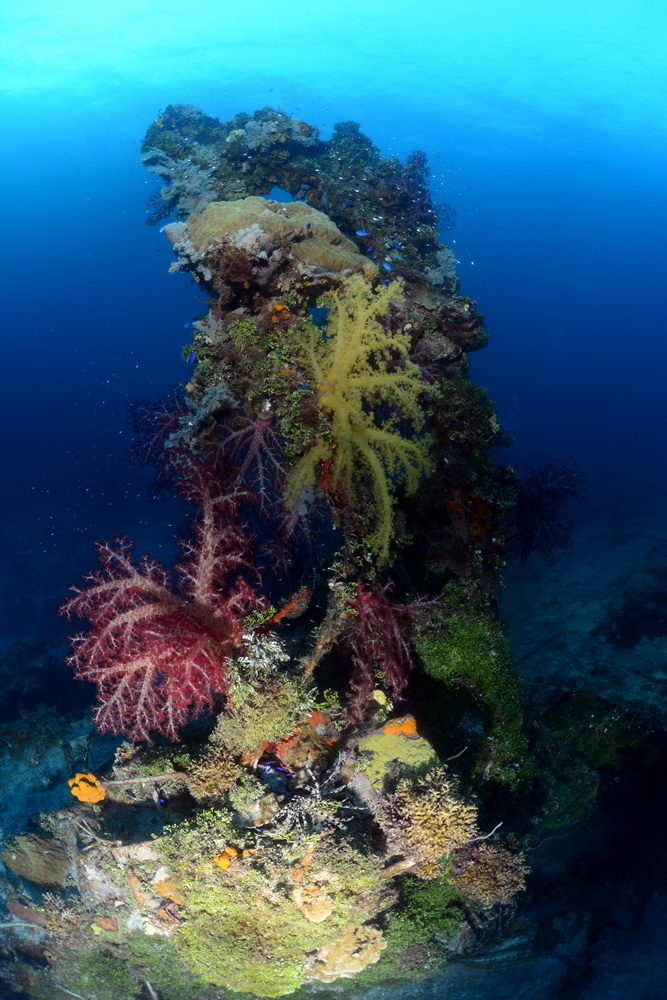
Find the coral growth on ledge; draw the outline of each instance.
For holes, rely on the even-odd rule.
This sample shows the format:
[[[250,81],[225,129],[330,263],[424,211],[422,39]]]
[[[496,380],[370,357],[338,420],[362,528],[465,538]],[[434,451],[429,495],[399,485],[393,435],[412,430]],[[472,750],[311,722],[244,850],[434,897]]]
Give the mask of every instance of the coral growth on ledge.
[[[149,222],[174,217],[164,228],[176,258],[170,270],[195,282],[208,304],[183,352],[191,374],[182,389],[154,403],[134,403],[130,417],[139,436],[132,457],[155,467],[160,491],[172,491],[193,508],[173,575],[148,555],[136,562],[128,539],[97,544],[100,566],[73,587],[61,611],[83,622],[69,661],[77,677],[97,685],[96,729],[124,738],[103,773],[92,774],[83,759],[70,786],[79,804],[41,819],[42,831],[66,861],[59,886],[33,884],[30,906],[17,898],[17,911],[34,929],[36,966],[17,957],[11,986],[39,1000],[51,981],[66,993],[106,1000],[220,1000],[229,991],[263,997],[290,995],[315,982],[399,983],[433,972],[455,953],[481,951],[511,919],[528,870],[513,836],[503,836],[504,802],[531,780],[519,690],[496,612],[506,540],[503,519],[518,495],[514,474],[491,463],[487,451],[503,437],[487,396],[469,380],[467,354],[488,341],[482,317],[471,300],[459,295],[453,255],[440,238],[424,154],[385,159],[354,122],[340,123],[326,142],[314,127],[269,108],[221,122],[190,106],[169,106],[149,128],[143,148],[145,166],[164,182],[149,204]],[[276,186],[291,194],[288,204],[266,198]],[[15,876],[31,881],[29,862],[22,861]]]

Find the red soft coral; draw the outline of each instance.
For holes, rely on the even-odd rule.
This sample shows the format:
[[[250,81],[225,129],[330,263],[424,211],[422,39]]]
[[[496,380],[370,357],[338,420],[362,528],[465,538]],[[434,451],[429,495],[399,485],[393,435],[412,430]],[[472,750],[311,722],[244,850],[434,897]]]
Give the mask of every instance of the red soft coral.
[[[362,581],[357,581],[355,597],[350,601],[350,609],[354,612],[346,629],[345,644],[349,649],[354,668],[349,682],[353,692],[348,705],[348,712],[352,720],[359,720],[376,683],[377,675],[381,676],[389,690],[394,701],[399,701],[408,681],[408,675],[414,666],[411,646],[405,635],[404,621],[412,608],[391,601],[387,595],[391,588],[391,584],[368,586]]]
[[[129,451],[129,458],[133,463],[156,468],[156,475],[146,486],[150,499],[166,499],[173,495],[177,472],[174,464],[175,452],[169,450],[166,446],[171,435],[178,431],[189,409],[182,387],[173,387],[169,393],[160,397],[156,400],[135,400],[127,407],[126,420],[132,425],[136,438]]]
[[[248,484],[255,494],[261,511],[265,513],[275,507],[280,495],[284,474],[282,457],[283,449],[282,436],[274,425],[274,411],[270,402],[266,399],[256,417],[251,418],[244,414],[236,414],[230,423],[223,428],[223,451],[237,464],[239,478]]]
[[[84,578],[85,587],[74,587],[60,610],[65,616],[88,619],[91,629],[72,638],[73,655],[69,659],[76,678],[93,681],[97,686],[98,704],[93,712],[96,729],[151,742],[151,733],[159,733],[177,741],[179,727],[214,705],[216,697],[229,689],[228,660],[240,646],[244,616],[257,601],[255,591],[242,574],[255,572],[250,561],[251,538],[238,520],[238,498],[220,485],[200,463],[181,461],[181,493],[185,501],[197,503],[199,510],[191,539],[181,543],[182,556],[176,568],[178,583],[174,589],[170,572],[146,555],[137,564],[132,558],[133,544],[126,539],[96,544],[102,567]]]

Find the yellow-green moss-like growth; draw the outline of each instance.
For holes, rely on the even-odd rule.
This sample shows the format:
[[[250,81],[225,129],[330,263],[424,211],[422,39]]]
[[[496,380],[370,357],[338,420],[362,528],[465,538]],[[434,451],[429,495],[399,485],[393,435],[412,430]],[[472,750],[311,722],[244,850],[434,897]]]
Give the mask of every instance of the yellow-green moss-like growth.
[[[468,689],[489,717],[484,745],[479,757],[477,770],[487,777],[514,788],[530,775],[530,762],[527,757],[527,741],[523,728],[522,700],[519,680],[512,662],[508,642],[501,623],[474,599],[466,600],[451,585],[447,591],[448,600],[442,609],[433,612],[427,624],[415,629],[413,640],[425,671],[435,679],[455,689],[462,686]]]
[[[229,709],[219,717],[211,738],[213,743],[223,745],[229,753],[239,755],[253,751],[263,742],[277,742],[295,729],[307,716],[312,704],[312,700],[301,684],[296,680],[267,671],[266,676],[262,679],[263,687],[259,689],[239,682],[234,689]]]
[[[395,761],[399,761],[407,767],[413,769],[433,764],[437,759],[435,751],[428,741],[416,734],[407,736],[402,730],[392,732],[378,731],[364,737],[357,743],[360,762],[367,777],[380,788],[388,770]]]
[[[329,425],[326,431],[292,469],[287,483],[286,500],[291,507],[303,490],[314,485],[323,462],[330,462],[331,488],[340,491],[348,506],[365,501],[361,482],[368,484],[375,510],[375,525],[366,541],[382,565],[388,561],[393,531],[393,509],[396,486],[402,484],[412,494],[429,468],[428,438],[420,436],[426,418],[421,403],[427,389],[417,366],[409,360],[410,337],[406,332],[387,330],[391,307],[403,305],[404,295],[401,282],[393,282],[375,292],[361,275],[350,278],[340,289],[323,297],[323,303],[329,310],[324,341],[318,328],[308,325],[299,329],[293,349],[315,386],[317,404]]]
[[[266,838],[257,842],[255,851],[248,858],[236,859],[225,871],[215,863],[216,853],[231,842],[239,852],[251,842],[238,831],[222,830],[215,837],[215,820],[212,813],[209,824],[183,825],[156,845],[165,859],[182,902],[178,909],[184,923],[170,939],[194,977],[224,989],[264,997],[280,997],[294,992],[307,978],[307,956],[337,941],[347,928],[367,923],[395,901],[395,890],[386,883],[382,856],[359,850],[357,846],[336,836],[310,836],[297,832],[292,838],[276,841]],[[312,898],[327,897],[332,910],[319,922],[308,916],[302,899],[310,893]]]
[[[412,984],[426,977],[452,956],[446,946],[465,925],[465,915],[458,890],[452,885],[448,860],[441,864],[436,878],[428,882],[408,877],[400,882],[400,905],[388,914],[388,924],[384,931],[388,946],[381,956],[378,964],[359,976],[355,981],[356,988],[367,987],[391,980],[393,985],[401,981]]]

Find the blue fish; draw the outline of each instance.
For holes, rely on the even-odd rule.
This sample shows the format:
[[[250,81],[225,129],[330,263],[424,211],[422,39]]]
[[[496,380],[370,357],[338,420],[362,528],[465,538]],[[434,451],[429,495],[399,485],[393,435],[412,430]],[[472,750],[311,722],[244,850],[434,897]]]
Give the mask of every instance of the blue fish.
[[[191,321],[187,321],[183,323],[183,327],[186,328],[187,328],[191,325],[190,322]]]
[[[192,351],[190,355],[188,357],[186,363],[189,364],[195,364],[196,362],[196,355],[195,351]]]
[[[308,230],[310,230],[312,228],[312,224],[311,223],[307,223],[306,228]]]
[[[392,241],[393,246],[399,249],[402,249],[402,245],[398,242],[396,241]]]
[[[298,388],[298,390],[303,390],[308,389],[310,388],[310,384],[303,384],[305,385],[300,385]]]
[[[386,270],[391,271],[393,270],[392,266],[386,262],[383,262],[382,266],[386,269]]]
[[[362,237],[368,236],[368,232],[362,229],[355,232],[355,235]]]
[[[348,206],[353,204],[352,200],[351,200],[347,199],[349,200],[344,201],[344,205],[347,206]]]

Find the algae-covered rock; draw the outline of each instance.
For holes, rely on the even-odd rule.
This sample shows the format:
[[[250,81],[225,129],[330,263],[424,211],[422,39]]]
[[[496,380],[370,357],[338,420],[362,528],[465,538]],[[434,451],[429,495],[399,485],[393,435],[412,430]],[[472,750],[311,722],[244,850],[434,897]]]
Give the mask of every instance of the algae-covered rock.
[[[38,886],[48,888],[64,887],[71,870],[71,863],[66,850],[57,840],[47,838],[31,833],[27,833],[11,838],[2,854],[3,861],[15,874]]]
[[[378,785],[384,780],[387,770],[395,760],[409,768],[419,768],[437,762],[437,755],[429,742],[415,732],[406,733],[407,726],[401,728],[390,721],[382,729],[363,738],[358,744],[359,760],[366,775],[372,783]]]
[[[509,787],[518,787],[531,776],[531,763],[527,751],[528,745],[524,730],[521,686],[512,662],[509,645],[502,624],[482,602],[465,599],[462,588],[450,585],[447,590],[447,603],[425,615],[413,633],[413,640],[424,671],[442,685],[442,690],[469,692],[482,714],[486,717],[484,735],[478,746],[476,769],[482,777],[500,782]]]

